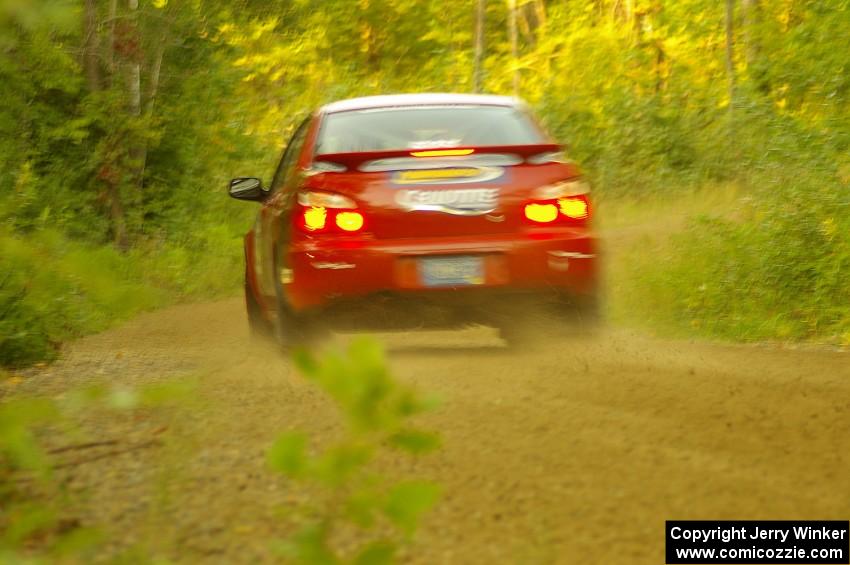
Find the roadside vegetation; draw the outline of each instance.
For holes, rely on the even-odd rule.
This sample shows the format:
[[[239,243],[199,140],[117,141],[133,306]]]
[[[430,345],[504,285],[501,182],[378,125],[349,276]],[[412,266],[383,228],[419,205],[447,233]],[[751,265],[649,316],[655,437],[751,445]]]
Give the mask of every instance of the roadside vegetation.
[[[111,457],[134,450],[160,447],[164,440],[157,438],[141,444],[132,445],[121,438],[104,438],[85,425],[103,413],[113,418],[128,414],[137,417],[144,413],[190,408],[188,396],[194,389],[194,383],[174,380],[133,389],[116,385],[98,385],[75,388],[56,398],[17,396],[5,400],[0,407],[0,563],[56,563],[90,561],[107,540],[100,524],[85,523],[79,514],[85,493],[69,486],[74,468],[98,459]],[[155,562],[154,556],[143,547],[124,548],[112,562]]]
[[[111,563],[169,563],[184,555],[156,521],[167,505],[172,481],[203,447],[168,423],[203,409],[196,379],[182,378],[136,387],[113,383],[76,387],[54,397],[14,395],[0,404],[0,563],[106,562]],[[288,488],[310,494],[280,508],[278,525],[271,529],[282,534],[260,540],[281,562],[320,565],[350,563],[358,565],[381,565],[393,563],[410,551],[421,519],[439,498],[439,485],[409,471],[402,477],[381,472],[388,458],[416,458],[440,448],[438,435],[415,424],[416,416],[437,406],[435,402],[390,374],[380,344],[362,337],[343,350],[330,351],[318,358],[303,351],[294,358],[302,376],[334,402],[337,414],[333,439],[319,444],[301,429],[287,429],[267,448],[266,461],[272,474],[250,469],[267,480],[266,490],[271,492],[275,481],[289,483]],[[145,500],[156,537],[111,539],[109,524],[92,523],[85,511],[87,491],[73,481],[79,468],[98,460],[112,458],[141,451],[149,473],[143,475],[153,496]],[[150,424],[155,432],[144,440],[111,435],[98,422],[127,419]]]
[[[850,55],[843,41],[850,17],[847,0],[729,0],[725,3],[702,0],[528,0],[457,3],[397,0],[269,2],[66,0],[0,0],[0,346],[0,365],[16,367],[54,357],[61,343],[142,311],[172,302],[238,290],[241,235],[253,210],[226,201],[223,188],[228,177],[251,174],[269,176],[281,147],[300,118],[320,103],[349,96],[412,91],[477,91],[519,95],[528,100],[586,170],[601,198],[613,207],[619,199],[649,203],[734,185],[741,196],[731,207],[709,211],[651,253],[623,256],[628,310],[656,328],[734,339],[801,339],[843,343],[850,341],[850,264]]]
[[[416,477],[392,478],[381,473],[376,460],[396,452],[410,456],[422,455],[439,448],[439,438],[435,433],[412,426],[409,420],[416,415],[433,408],[435,403],[392,378],[388,372],[381,348],[374,340],[358,339],[343,353],[330,353],[319,359],[303,351],[295,359],[301,373],[331,398],[343,416],[343,431],[340,438],[317,453],[308,436],[298,431],[288,431],[279,436],[267,454],[271,467],[289,480],[299,481],[312,495],[308,506],[288,509],[293,535],[275,544],[278,553],[288,561],[309,565],[352,563],[356,565],[380,565],[393,563],[410,542],[422,516],[439,498],[439,485]]]
[[[222,229],[210,228],[190,243],[141,242],[124,253],[109,245],[101,245],[70,238],[55,228],[44,227],[22,234],[16,234],[0,229],[0,357],[3,365],[20,366],[56,358],[62,343],[79,336],[102,330],[137,313],[183,300],[232,294],[239,284],[241,270],[240,239]]]

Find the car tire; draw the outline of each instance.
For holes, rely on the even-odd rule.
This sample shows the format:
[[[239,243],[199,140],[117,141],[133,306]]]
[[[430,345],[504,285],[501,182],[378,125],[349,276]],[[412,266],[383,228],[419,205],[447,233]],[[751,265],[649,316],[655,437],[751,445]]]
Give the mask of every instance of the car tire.
[[[313,346],[323,334],[316,321],[307,316],[296,313],[289,306],[278,273],[275,277],[276,305],[276,316],[273,326],[273,332],[275,339],[282,350],[288,352],[295,348]],[[279,267],[276,267],[275,272],[280,273]]]
[[[273,329],[272,325],[263,315],[261,307],[249,285],[246,280],[244,287],[246,308],[247,316],[250,334],[254,337],[266,339],[272,337],[273,333]]]
[[[274,337],[281,349],[285,352],[297,347],[306,346],[309,342],[308,336],[300,319],[278,300],[277,313],[274,325]]]

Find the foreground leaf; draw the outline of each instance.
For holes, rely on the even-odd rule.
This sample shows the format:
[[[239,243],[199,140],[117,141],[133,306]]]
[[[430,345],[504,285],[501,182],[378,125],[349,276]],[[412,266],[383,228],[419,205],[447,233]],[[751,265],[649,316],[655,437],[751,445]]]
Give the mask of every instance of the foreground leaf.
[[[298,477],[302,475],[307,465],[307,441],[305,435],[298,433],[285,433],[278,437],[268,452],[267,458],[271,468],[290,477]]]
[[[439,487],[432,483],[421,481],[411,481],[397,484],[389,492],[384,511],[387,517],[395,524],[410,534],[416,529],[420,516],[435,504],[439,496]]]

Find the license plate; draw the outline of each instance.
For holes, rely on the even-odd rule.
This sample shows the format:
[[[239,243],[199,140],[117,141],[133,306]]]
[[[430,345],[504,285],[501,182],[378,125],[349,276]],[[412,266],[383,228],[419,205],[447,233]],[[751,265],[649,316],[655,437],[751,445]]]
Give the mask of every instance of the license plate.
[[[484,284],[484,271],[482,258],[474,256],[451,256],[447,257],[428,257],[419,259],[419,269],[422,282],[425,286],[442,286],[475,285]]]

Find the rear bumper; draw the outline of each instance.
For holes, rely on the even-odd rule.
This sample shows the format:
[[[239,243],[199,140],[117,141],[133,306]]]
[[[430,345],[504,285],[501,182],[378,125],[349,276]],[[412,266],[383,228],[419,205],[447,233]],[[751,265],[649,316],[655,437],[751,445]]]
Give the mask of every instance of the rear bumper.
[[[348,299],[383,293],[417,296],[428,295],[438,300],[461,291],[465,294],[506,290],[513,291],[559,291],[579,295],[595,293],[598,278],[596,240],[586,229],[565,228],[557,230],[458,238],[404,239],[394,240],[306,240],[292,243],[288,259],[289,270],[284,277],[284,287],[291,307],[297,311],[326,306],[340,299]],[[437,255],[476,255],[483,259],[483,277],[479,284],[441,287],[427,287],[421,278],[419,258]]]

